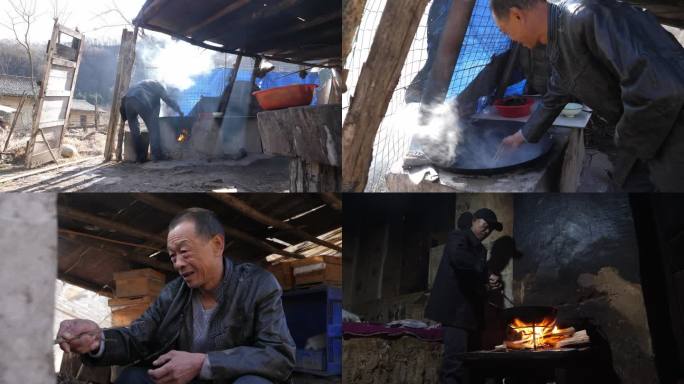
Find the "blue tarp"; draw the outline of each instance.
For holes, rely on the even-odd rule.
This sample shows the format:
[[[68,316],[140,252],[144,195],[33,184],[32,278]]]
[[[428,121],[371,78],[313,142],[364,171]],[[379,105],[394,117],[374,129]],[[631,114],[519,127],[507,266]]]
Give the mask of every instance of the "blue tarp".
[[[189,113],[202,96],[209,97],[220,97],[223,91],[225,86],[232,73],[232,68],[216,68],[210,72],[193,77],[194,84],[191,87],[179,92],[177,99],[180,107],[184,114]],[[307,73],[307,76],[303,79],[296,73],[269,72],[265,77],[256,81],[257,85],[262,90],[268,89],[276,87],[297,84],[315,84],[319,85],[319,78],[318,73]],[[250,81],[252,71],[247,69],[238,70],[236,81]],[[313,106],[317,103],[314,95]]]
[[[477,0],[473,12],[464,40],[447,95],[447,99],[455,97],[475,78],[482,68],[489,63],[493,55],[505,52],[511,45],[511,39],[499,30],[494,20],[490,9],[488,0]],[[434,0],[441,1],[451,2],[451,0]],[[510,86],[506,93],[511,93]],[[517,83],[514,87],[521,89]]]

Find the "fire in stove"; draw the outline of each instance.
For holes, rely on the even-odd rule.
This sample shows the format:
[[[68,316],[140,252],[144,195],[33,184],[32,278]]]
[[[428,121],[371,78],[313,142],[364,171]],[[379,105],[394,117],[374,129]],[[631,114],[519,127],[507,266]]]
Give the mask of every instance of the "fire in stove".
[[[576,331],[574,327],[563,328],[558,325],[556,315],[557,311],[554,307],[529,306],[509,308],[505,310],[505,315],[507,326],[505,339],[502,345],[497,346],[494,350],[548,350],[580,346],[589,344],[590,340],[585,330]]]
[[[518,350],[531,349],[535,350],[540,349],[546,349],[559,348],[562,341],[569,338],[573,337],[576,332],[573,327],[559,329],[555,318],[547,317],[540,321],[527,323],[516,317],[509,325],[509,339],[504,342],[505,348]]]

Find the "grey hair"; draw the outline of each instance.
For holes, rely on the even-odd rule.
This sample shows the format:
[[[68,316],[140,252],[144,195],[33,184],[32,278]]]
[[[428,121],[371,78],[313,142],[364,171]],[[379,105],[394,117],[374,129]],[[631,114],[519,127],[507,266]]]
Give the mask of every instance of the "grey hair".
[[[490,0],[489,3],[491,9],[498,19],[499,18],[506,19],[509,14],[508,10],[514,7],[524,10],[529,9],[533,7],[537,4],[541,2],[545,2],[545,0]]]
[[[210,239],[217,235],[219,235],[225,239],[225,233],[222,225],[213,211],[207,209],[194,207],[183,210],[174,217],[169,224],[168,229],[170,231],[182,222],[191,221],[195,224],[195,233],[206,239]]]

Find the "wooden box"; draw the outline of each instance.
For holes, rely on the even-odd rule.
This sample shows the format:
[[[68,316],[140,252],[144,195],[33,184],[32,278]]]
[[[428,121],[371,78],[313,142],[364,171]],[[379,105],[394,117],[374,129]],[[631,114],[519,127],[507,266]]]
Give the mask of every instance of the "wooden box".
[[[130,298],[118,298],[110,299],[108,302],[112,312],[112,327],[121,327],[130,325],[135,320],[141,316],[145,311],[154,301],[157,298],[153,296],[142,296],[144,297]]]
[[[304,259],[293,261],[292,266],[295,283],[296,286],[323,283],[334,285],[341,285],[342,279],[342,273],[341,258],[332,256],[315,256]]]
[[[285,261],[274,265],[269,265],[266,269],[270,272],[275,276],[281,286],[283,290],[291,290],[294,286],[294,279],[292,267],[292,262]]]
[[[165,283],[165,275],[150,268],[145,268],[130,271],[114,273],[114,278],[116,285],[116,297],[121,298],[144,296],[157,296],[163,288]]]

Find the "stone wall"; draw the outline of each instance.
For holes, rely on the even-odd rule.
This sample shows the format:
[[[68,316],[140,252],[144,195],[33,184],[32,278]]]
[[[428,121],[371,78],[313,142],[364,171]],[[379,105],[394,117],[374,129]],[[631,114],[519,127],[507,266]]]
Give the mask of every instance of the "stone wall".
[[[638,247],[627,195],[540,195],[526,194],[515,197],[515,238],[522,256],[514,262],[515,287],[514,294],[516,303],[527,305],[547,305],[559,307],[559,319],[589,319],[602,331],[610,347],[614,369],[624,383],[646,384],[657,382],[648,326],[639,275]]]

